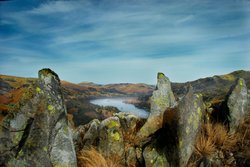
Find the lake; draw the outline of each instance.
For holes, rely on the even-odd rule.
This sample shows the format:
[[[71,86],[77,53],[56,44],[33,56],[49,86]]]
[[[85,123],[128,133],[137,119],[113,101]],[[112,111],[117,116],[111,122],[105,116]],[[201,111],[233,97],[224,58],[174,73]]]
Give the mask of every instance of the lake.
[[[112,106],[117,108],[122,112],[124,112],[129,113],[142,118],[147,118],[149,116],[149,112],[143,109],[138,108],[132,104],[125,103],[125,101],[129,98],[101,98],[103,99],[99,99],[91,100],[90,103],[101,106]]]

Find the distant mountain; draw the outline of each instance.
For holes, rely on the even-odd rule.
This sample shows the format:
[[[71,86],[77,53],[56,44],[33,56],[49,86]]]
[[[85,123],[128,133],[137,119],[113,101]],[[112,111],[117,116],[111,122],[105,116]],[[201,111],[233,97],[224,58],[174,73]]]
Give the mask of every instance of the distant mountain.
[[[147,94],[149,94],[154,90],[154,86],[149,85],[141,83],[136,84],[130,83],[111,84],[105,85],[101,85],[90,82],[83,82],[78,84],[74,84],[66,81],[62,81],[61,83],[64,88],[69,89],[80,91],[80,92],[86,94],[84,95],[90,98],[101,97],[120,96],[139,96]]]

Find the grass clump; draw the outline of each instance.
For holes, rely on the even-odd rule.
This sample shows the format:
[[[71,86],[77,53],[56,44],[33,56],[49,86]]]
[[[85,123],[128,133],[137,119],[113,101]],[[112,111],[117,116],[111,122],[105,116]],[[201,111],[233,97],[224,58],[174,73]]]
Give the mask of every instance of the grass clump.
[[[228,160],[232,160],[231,164],[229,164],[229,166],[235,164],[235,160],[232,156],[240,139],[238,134],[236,133],[230,133],[226,127],[222,124],[217,123],[215,124],[208,123],[203,126],[203,127],[200,133],[197,138],[195,146],[195,150],[190,160],[189,165],[194,164],[198,165],[205,159],[212,163],[212,166],[223,166],[228,165]]]
[[[86,150],[81,150],[77,155],[78,167],[122,167],[121,162],[118,158],[114,156],[115,157],[110,157],[106,158],[95,149],[95,148],[92,147]]]

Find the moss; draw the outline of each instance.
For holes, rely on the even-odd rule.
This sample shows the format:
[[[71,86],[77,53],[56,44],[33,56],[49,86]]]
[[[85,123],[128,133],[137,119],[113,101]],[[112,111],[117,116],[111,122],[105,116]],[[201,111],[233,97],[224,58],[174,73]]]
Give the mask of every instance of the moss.
[[[120,134],[117,132],[113,133],[110,133],[110,137],[115,141],[119,141],[120,139]]]
[[[111,120],[110,121],[107,126],[109,129],[116,127],[120,127],[120,125],[117,121]]]

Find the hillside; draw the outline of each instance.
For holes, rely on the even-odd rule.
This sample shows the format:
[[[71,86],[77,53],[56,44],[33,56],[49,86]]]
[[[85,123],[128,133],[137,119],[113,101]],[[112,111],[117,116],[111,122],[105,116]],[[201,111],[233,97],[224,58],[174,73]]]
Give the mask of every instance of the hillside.
[[[134,104],[140,107],[145,107],[149,109],[150,105],[148,101],[154,89],[154,86],[145,84],[135,84],[127,83],[115,84],[101,85],[90,82],[84,82],[77,84],[66,81],[61,81],[61,83],[66,105],[70,118],[75,124],[77,126],[83,123],[86,123],[95,118],[102,119],[106,117],[98,112],[101,109],[97,106],[89,103],[90,98],[91,99],[103,97],[113,97],[132,96],[139,97],[139,101]],[[208,103],[215,103],[216,106],[220,105],[227,92],[229,91],[231,86],[239,76],[244,79],[249,90],[250,88],[250,71],[246,71],[240,70],[224,75],[209,77],[196,80],[184,83],[171,83],[172,89],[176,97],[181,97],[186,93],[190,84],[193,88],[195,93],[203,93],[203,100]],[[33,78],[26,78],[11,76],[4,75],[0,75],[0,106],[1,114],[4,115],[16,105],[25,94],[28,90],[29,85],[33,84],[37,79]]]

